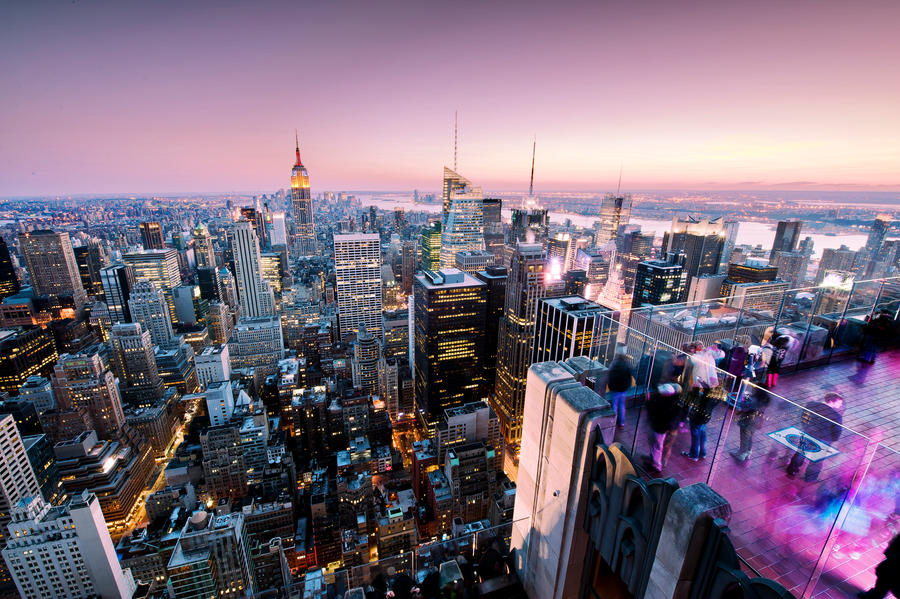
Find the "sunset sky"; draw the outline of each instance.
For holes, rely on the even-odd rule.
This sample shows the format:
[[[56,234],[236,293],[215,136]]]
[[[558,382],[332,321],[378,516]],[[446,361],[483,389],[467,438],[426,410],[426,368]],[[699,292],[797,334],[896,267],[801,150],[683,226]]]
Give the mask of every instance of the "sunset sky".
[[[459,172],[490,190],[527,189],[532,137],[537,136],[536,189],[604,190],[614,186],[621,164],[626,188],[859,188],[900,190],[900,2],[795,1],[713,2],[335,2],[106,2],[80,0],[65,2],[0,2],[0,196],[45,194],[264,191],[288,186],[296,126],[314,189],[438,189],[443,164],[452,164],[453,113],[459,111]]]

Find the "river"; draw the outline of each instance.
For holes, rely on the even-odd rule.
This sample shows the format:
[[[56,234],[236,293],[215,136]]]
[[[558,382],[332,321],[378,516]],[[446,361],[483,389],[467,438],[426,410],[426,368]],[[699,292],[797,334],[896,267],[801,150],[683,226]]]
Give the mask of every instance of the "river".
[[[739,225],[736,243],[740,245],[760,245],[764,248],[772,248],[775,236],[775,224],[755,221],[742,221]],[[854,251],[864,246],[867,240],[867,234],[847,234],[829,235],[818,233],[802,233],[800,238],[811,237],[813,241],[815,258],[820,258],[824,249],[831,248],[835,249],[844,244]],[[363,206],[373,205],[383,210],[392,210],[399,207],[405,210],[434,213],[440,212],[442,206],[438,203],[430,204],[415,204],[408,200],[382,199],[374,199],[370,196],[359,196]],[[589,216],[567,213],[549,212],[551,222],[563,224],[568,218],[576,226],[590,228],[597,219],[597,216]],[[672,226],[670,220],[631,218],[629,223],[641,226],[642,231],[655,233],[659,237]],[[512,210],[503,209],[503,215],[508,221]]]

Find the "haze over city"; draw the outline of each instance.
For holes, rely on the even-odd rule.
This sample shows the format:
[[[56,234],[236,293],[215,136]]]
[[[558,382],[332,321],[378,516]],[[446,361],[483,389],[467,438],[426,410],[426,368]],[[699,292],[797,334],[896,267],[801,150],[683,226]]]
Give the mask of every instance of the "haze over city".
[[[452,162],[453,113],[459,110],[459,168],[488,189],[525,189],[533,136],[538,136],[536,190],[612,190],[622,166],[627,189],[900,189],[900,39],[896,34],[900,8],[897,2],[611,3],[389,2],[265,3],[161,2],[7,2],[0,6],[0,65],[4,89],[0,104],[0,196],[251,191],[282,187],[295,127],[319,189],[437,189],[441,165]]]

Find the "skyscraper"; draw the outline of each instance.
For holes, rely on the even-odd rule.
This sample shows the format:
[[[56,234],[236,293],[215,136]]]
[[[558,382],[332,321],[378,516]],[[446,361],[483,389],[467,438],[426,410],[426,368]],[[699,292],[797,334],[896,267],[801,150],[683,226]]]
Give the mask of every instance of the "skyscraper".
[[[777,225],[776,234],[773,245],[769,257],[770,261],[774,260],[777,252],[791,252],[797,250],[800,239],[800,235],[802,227],[802,221],[779,221]]]
[[[618,195],[608,194],[601,199],[600,217],[595,226],[595,235],[594,244],[598,246],[616,239],[620,228],[629,223],[632,205],[632,196],[628,194],[624,195]]]
[[[109,259],[103,247],[97,241],[91,241],[87,245],[74,248],[74,253],[83,287],[88,295],[102,301],[104,297],[104,292],[100,275],[100,270],[109,265]]]
[[[490,389],[495,384],[499,333],[499,325],[504,313],[508,270],[505,266],[498,266],[494,265],[480,271],[475,272],[474,276],[485,283],[487,287],[487,319],[485,331],[485,378]]]
[[[380,238],[378,234],[356,233],[358,234],[337,234],[333,236],[336,287],[341,339],[357,332],[360,324],[364,323],[368,331],[378,338],[382,338],[382,294]]]
[[[770,266],[776,267],[778,271],[778,278],[788,283],[791,288],[800,288],[805,282],[810,260],[810,255],[798,250],[792,251],[776,251],[772,260],[770,260]]]
[[[671,230],[664,235],[663,244],[663,250],[664,254],[679,252],[685,255],[684,268],[688,283],[694,277],[710,274],[717,274],[719,269],[724,249],[726,233],[725,223],[721,217],[713,219],[699,219],[689,216],[682,219],[677,217],[673,218]]]
[[[413,278],[416,270],[416,253],[417,248],[415,239],[414,240],[404,241],[401,247],[401,273],[403,293],[408,296],[412,291]]]
[[[259,241],[251,223],[245,219],[234,223],[229,235],[234,258],[235,270],[235,275],[242,315],[251,317],[270,316],[274,314],[274,298],[271,286],[262,276]]]
[[[441,223],[437,221],[431,221],[421,230],[419,240],[419,249],[420,253],[418,270],[429,270],[436,271],[440,269],[441,235]]]
[[[21,501],[31,497],[40,497],[40,489],[27,455],[13,415],[7,414],[0,417],[0,452],[4,456],[0,463],[0,547],[6,546],[8,539],[8,526],[12,509]],[[6,586],[11,582],[10,573],[4,563],[0,565],[0,586]]]
[[[682,254],[670,254],[668,260],[650,260],[639,263],[636,272],[632,304],[632,308],[678,303],[683,302],[687,291],[687,278],[684,268]]]
[[[514,471],[521,434],[521,422],[527,371],[531,360],[535,318],[538,301],[547,294],[545,275],[547,266],[546,255],[542,245],[519,243],[516,247],[508,273],[503,317],[500,321],[498,337],[496,389],[493,407],[500,420],[506,446],[506,469],[508,473]]]
[[[857,265],[859,252],[852,250],[844,244],[839,249],[827,248],[823,250],[822,258],[820,259],[815,280],[816,286],[820,285],[824,279],[827,271],[855,272]]]
[[[57,233],[50,230],[37,230],[19,235],[19,243],[35,294],[40,295],[72,295],[76,308],[83,306],[86,300],[86,293],[82,284],[69,235],[67,232]]]
[[[564,361],[575,356],[587,356],[595,359],[602,351],[606,355],[610,347],[615,348],[617,330],[611,326],[613,312],[595,303],[578,296],[555,298],[543,298],[538,303],[534,332],[533,351],[531,363],[550,361]],[[605,320],[602,316],[609,316],[610,320]]]
[[[621,275],[625,293],[633,293],[634,283],[638,263],[651,257],[654,240],[654,234],[645,234],[638,230],[621,234],[617,240],[617,257],[616,261],[621,267]]]
[[[131,291],[135,284],[134,273],[130,266],[122,264],[116,264],[100,269],[100,277],[104,292],[104,301],[107,306],[111,323],[127,322],[131,320],[131,315],[128,303]]]
[[[419,408],[425,411],[425,418],[429,427],[433,426],[446,408],[481,399],[486,395],[489,387],[484,377],[485,332],[487,312],[487,286],[481,281],[456,269],[443,269],[439,272],[427,271],[416,275],[414,288],[415,304],[415,332],[414,379],[416,400]]]
[[[142,244],[145,250],[162,249],[165,247],[160,222],[141,222],[139,226]]]
[[[514,247],[518,243],[542,243],[546,240],[548,235],[549,219],[548,210],[536,208],[532,209],[512,209],[511,222],[507,238],[507,245]]]
[[[193,230],[195,262],[198,268],[214,268],[216,265],[215,255],[213,242],[209,230],[206,225],[200,224]]]
[[[125,423],[125,418],[122,408],[119,388],[106,360],[99,352],[100,346],[94,346],[76,353],[61,355],[56,364],[51,380],[58,406],[62,410],[84,409],[89,415],[92,426],[100,437],[107,440],[117,439]]]
[[[121,568],[96,495],[87,491],[73,498],[63,507],[52,507],[38,495],[27,496],[13,509],[10,540],[3,552],[4,561],[12,571],[18,593],[25,599],[58,599],[94,596],[115,599],[130,599],[137,588],[130,571]]]
[[[20,286],[9,249],[4,239],[0,236],[0,300],[8,296],[16,294],[19,290]]]
[[[316,239],[313,208],[310,190],[309,177],[306,167],[301,162],[299,147],[299,141],[297,138],[296,151],[296,162],[292,169],[291,176],[291,194],[293,209],[294,226],[296,234],[296,244],[301,255],[314,255],[316,251]]]
[[[174,339],[174,333],[166,299],[163,291],[150,281],[137,282],[129,295],[128,304],[132,322],[137,322],[141,324],[142,329],[148,331],[155,345],[166,345]]]
[[[164,292],[169,292],[182,283],[178,263],[178,252],[174,249],[155,249],[141,252],[126,254],[122,257],[123,263],[132,267],[136,281],[151,281]]]
[[[270,238],[271,247],[287,246],[287,238],[285,220],[285,213],[281,211],[272,212],[272,218]]]
[[[455,253],[466,250],[484,250],[483,199],[482,189],[445,166],[443,180],[443,201],[440,263],[442,268],[455,268]]]
[[[159,374],[150,333],[142,328],[139,323],[119,323],[110,328],[109,337],[113,369],[119,380],[119,388],[124,401],[133,408],[149,407],[163,396],[164,384]]]
[[[378,393],[379,380],[378,373],[378,364],[380,353],[379,343],[373,335],[367,331],[365,324],[361,322],[354,346],[352,362],[352,374],[353,384],[356,389],[364,393],[373,395]]]

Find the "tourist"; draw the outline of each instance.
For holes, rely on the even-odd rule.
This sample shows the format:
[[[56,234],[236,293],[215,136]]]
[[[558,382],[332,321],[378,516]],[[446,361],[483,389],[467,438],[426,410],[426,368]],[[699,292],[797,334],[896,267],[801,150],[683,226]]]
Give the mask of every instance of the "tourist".
[[[827,392],[824,396],[823,401],[813,401],[808,403],[801,417],[800,429],[816,441],[831,444],[839,440],[842,430],[842,419],[843,399],[837,392]],[[797,451],[791,459],[786,471],[791,478],[797,474],[807,460],[805,456],[801,451]],[[804,479],[807,483],[817,481],[823,465],[822,460],[815,462],[810,462],[806,469]]]
[[[624,428],[625,420],[625,405],[628,393],[633,384],[633,376],[624,345],[619,345],[616,349],[614,358],[607,375],[607,386],[610,396],[610,401],[616,417],[616,426],[620,429]]]

